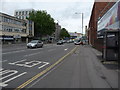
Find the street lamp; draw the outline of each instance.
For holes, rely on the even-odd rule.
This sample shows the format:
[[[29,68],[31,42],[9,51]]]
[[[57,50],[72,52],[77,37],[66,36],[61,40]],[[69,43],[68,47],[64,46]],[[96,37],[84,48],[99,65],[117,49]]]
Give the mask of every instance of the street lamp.
[[[83,13],[77,13],[77,12],[74,14],[81,14],[82,16],[82,38],[83,36]]]

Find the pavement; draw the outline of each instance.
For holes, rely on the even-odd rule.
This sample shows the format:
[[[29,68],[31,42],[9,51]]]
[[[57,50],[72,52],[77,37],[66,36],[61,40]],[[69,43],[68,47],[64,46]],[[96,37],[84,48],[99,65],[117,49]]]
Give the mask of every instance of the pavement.
[[[20,87],[29,89],[34,88],[108,88],[111,90],[114,88],[118,88],[118,78],[119,72],[118,68],[110,68],[105,65],[107,64],[101,63],[101,58],[97,57],[101,55],[101,53],[100,52],[88,45],[78,46],[73,45],[75,44],[66,44],[62,45],[50,44],[51,45],[46,45],[42,48],[34,49],[27,49],[26,46],[22,45],[13,47],[3,47],[2,54],[3,55],[2,60],[2,68],[0,71],[0,73],[3,72],[5,76],[3,76],[0,80],[3,80],[0,84],[2,87],[7,88],[15,88]],[[114,63],[114,67],[118,65]]]

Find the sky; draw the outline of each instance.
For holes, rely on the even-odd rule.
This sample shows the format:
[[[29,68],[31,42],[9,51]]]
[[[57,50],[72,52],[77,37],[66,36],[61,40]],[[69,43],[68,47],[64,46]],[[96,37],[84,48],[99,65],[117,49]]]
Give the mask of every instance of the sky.
[[[14,16],[14,11],[20,9],[29,9],[42,10],[46,10],[48,14],[50,14],[53,19],[54,17],[55,22],[59,23],[59,26],[60,24],[62,28],[66,28],[69,32],[75,32],[82,33],[82,14],[80,13],[83,13],[83,27],[84,25],[83,33],[85,33],[85,26],[88,26],[89,21],[93,5],[94,1],[95,0],[0,0],[1,4],[0,2],[0,12],[8,14]]]

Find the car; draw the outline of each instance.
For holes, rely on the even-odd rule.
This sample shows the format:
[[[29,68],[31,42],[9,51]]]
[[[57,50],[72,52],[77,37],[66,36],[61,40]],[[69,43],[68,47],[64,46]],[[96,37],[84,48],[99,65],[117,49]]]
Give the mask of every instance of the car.
[[[62,45],[63,43],[63,41],[61,40],[57,42],[57,45]]]
[[[74,43],[75,45],[79,45],[83,43],[82,42],[81,40],[75,40]]]
[[[36,48],[41,47],[42,49],[43,45],[43,42],[40,40],[33,40],[27,44],[27,48]]]

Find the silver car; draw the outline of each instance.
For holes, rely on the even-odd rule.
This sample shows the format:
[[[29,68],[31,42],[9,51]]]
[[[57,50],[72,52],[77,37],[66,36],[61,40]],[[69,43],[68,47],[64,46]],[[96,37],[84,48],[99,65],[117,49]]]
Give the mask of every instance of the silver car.
[[[42,49],[43,45],[43,42],[39,40],[33,40],[27,44],[27,48],[36,48],[41,47]]]

